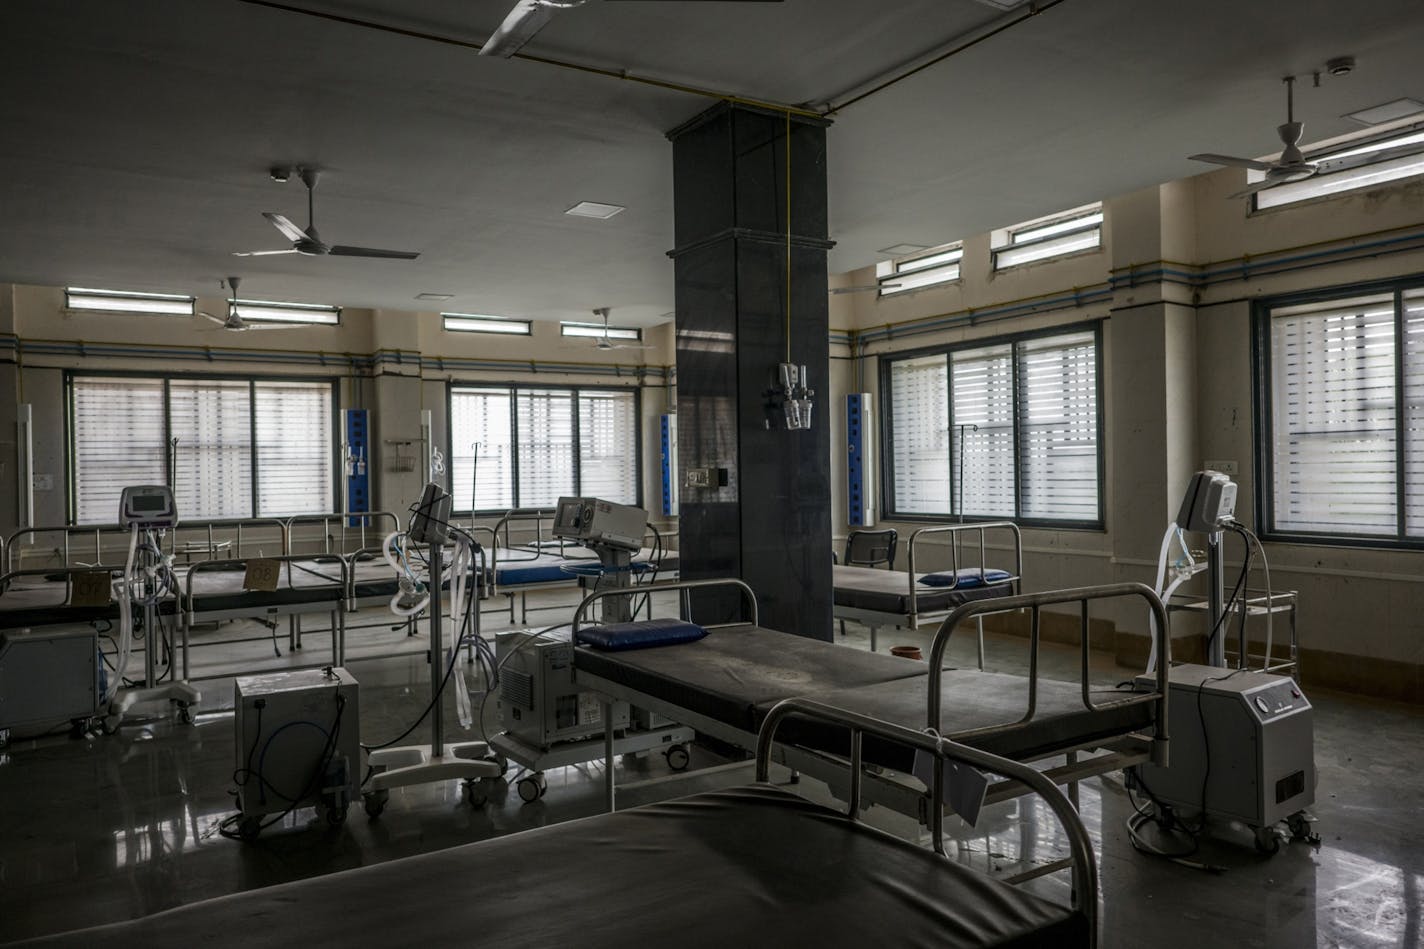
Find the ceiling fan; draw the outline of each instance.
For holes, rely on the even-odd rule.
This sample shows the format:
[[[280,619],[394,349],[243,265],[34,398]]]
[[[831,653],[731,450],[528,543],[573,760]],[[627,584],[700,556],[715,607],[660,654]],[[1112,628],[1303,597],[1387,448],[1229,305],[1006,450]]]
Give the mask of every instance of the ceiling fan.
[[[419,256],[418,252],[398,251],[346,245],[329,245],[323,242],[314,224],[314,190],[321,174],[317,169],[303,167],[296,169],[308,192],[308,226],[303,230],[285,216],[272,212],[263,212],[263,216],[287,238],[293,243],[291,249],[244,252],[236,252],[234,256],[263,256],[299,253],[310,256],[338,256],[414,260]],[[278,177],[275,170],[272,177]]]
[[[230,276],[223,282],[231,295],[228,301],[227,316],[222,317],[199,310],[197,314],[226,330],[236,332],[252,330],[288,329],[298,328],[303,324],[293,323],[279,323],[251,322],[244,319],[239,315],[237,307],[237,292],[241,277]]]
[[[609,318],[610,308],[602,307],[592,310],[594,317],[602,318],[602,334],[594,337],[592,345],[596,349],[606,351],[623,349],[634,350],[647,350],[653,347],[637,343],[614,342],[609,335]]]
[[[514,55],[540,31],[559,11],[584,6],[589,0],[518,0],[497,29],[479,50],[480,55],[508,58]],[[784,0],[736,0],[736,2],[784,2]],[[678,0],[662,0],[662,2],[678,2]]]
[[[1414,144],[1366,153],[1356,152],[1338,157],[1312,161],[1306,160],[1299,146],[1303,133],[1303,124],[1293,119],[1293,85],[1296,77],[1288,76],[1283,80],[1287,88],[1287,121],[1276,129],[1284,146],[1280,155],[1273,162],[1209,153],[1191,155],[1188,159],[1221,165],[1246,168],[1264,172],[1265,178],[1228,197],[1233,198],[1247,196],[1279,184],[1303,180],[1316,175],[1339,171],[1365,164],[1371,164],[1420,151],[1420,145]]]

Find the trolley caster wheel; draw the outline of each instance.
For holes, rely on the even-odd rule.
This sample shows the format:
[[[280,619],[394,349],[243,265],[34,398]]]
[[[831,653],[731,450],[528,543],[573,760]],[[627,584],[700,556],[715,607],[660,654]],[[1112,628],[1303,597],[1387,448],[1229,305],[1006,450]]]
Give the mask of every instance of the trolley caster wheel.
[[[506,775],[510,767],[508,758],[501,754],[493,754],[487,759],[495,764],[499,767],[501,776]]]
[[[369,818],[374,819],[380,816],[384,810],[389,796],[388,791],[382,790],[367,793],[363,797],[364,809]]]
[[[542,772],[522,778],[518,783],[517,788],[520,798],[526,803],[531,803],[543,797],[547,790],[547,782]]]
[[[1287,818],[1287,824],[1292,839],[1314,844],[1320,844],[1320,836],[1311,830],[1312,819],[1303,814],[1294,814]]]
[[[482,779],[473,779],[465,779],[462,783],[462,800],[474,808],[482,808],[488,801],[488,793]]]
[[[1272,855],[1278,852],[1280,848],[1280,837],[1273,826],[1254,828],[1254,840],[1257,851],[1267,855]]]
[[[678,744],[672,746],[666,751],[665,756],[669,768],[674,771],[683,771],[690,765],[690,753],[685,745]]]
[[[238,836],[245,841],[251,841],[257,838],[262,828],[261,820],[256,817],[245,817],[240,822],[238,826]]]
[[[184,724],[192,724],[193,720],[193,714],[190,706],[185,703],[177,703],[179,720]]]

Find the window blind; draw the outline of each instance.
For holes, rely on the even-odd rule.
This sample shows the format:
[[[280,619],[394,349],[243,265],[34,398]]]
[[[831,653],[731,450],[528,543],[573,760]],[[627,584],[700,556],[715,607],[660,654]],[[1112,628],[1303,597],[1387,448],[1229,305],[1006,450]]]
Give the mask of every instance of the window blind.
[[[637,441],[633,436],[637,426],[635,397],[632,392],[581,390],[578,395],[579,409],[579,493],[623,504],[637,504]]]
[[[326,382],[258,382],[254,383],[258,481],[257,514],[266,517],[281,517],[334,510],[332,498],[332,387]]]
[[[951,353],[953,400],[953,445],[955,474],[963,476],[958,492],[956,512],[971,516],[1015,516],[1013,346],[1003,345],[984,349]],[[958,426],[977,426],[977,430],[967,428],[960,432]],[[962,443],[963,458],[958,458]]]
[[[173,490],[180,517],[188,520],[252,517],[252,447],[250,383],[238,380],[174,380],[169,383],[169,414],[170,436],[178,439],[175,450]]]
[[[947,514],[951,511],[949,453],[948,363],[944,354],[893,361],[890,365],[889,376],[891,395],[888,406],[894,442],[893,477],[894,501],[898,512],[912,514]]]
[[[451,391],[452,475],[452,493],[457,510],[505,510],[516,506],[513,480],[514,460],[514,442],[512,432],[512,396],[508,389],[459,389]],[[478,462],[474,456],[478,445]]]
[[[1018,367],[1020,515],[1027,518],[1065,518],[1092,522],[1100,517],[1099,497],[1096,340],[1092,331],[1069,336],[1029,340],[1019,343]]]
[[[72,378],[73,448],[75,522],[81,524],[105,524],[117,521],[120,493],[126,485],[167,484],[164,415],[164,388],[161,380],[108,377],[84,378]]]
[[[576,494],[573,430],[573,393],[566,390],[521,390],[516,393],[515,419],[518,435],[517,455],[519,468],[518,505],[522,507],[553,507],[560,497]]]
[[[1287,531],[1393,535],[1398,531],[1396,448],[1396,361],[1394,297],[1392,293],[1274,308],[1270,318],[1273,485],[1273,527]]]
[[[1404,458],[1405,472],[1405,507],[1406,533],[1412,537],[1424,537],[1424,289],[1406,291],[1401,295],[1405,365],[1404,377],[1405,433]]]

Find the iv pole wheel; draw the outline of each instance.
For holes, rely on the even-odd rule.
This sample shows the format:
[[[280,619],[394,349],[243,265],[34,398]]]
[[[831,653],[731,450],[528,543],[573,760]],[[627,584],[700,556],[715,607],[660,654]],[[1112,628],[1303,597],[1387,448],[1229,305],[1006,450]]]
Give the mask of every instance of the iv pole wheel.
[[[467,778],[462,783],[462,799],[473,808],[482,808],[488,801],[488,793],[482,779],[474,778]]]
[[[261,830],[261,822],[259,818],[255,817],[245,817],[240,822],[238,828],[238,834],[241,839],[245,841],[251,841],[257,838]]]
[[[369,818],[374,819],[380,816],[384,810],[390,793],[385,790],[366,792],[363,797],[364,809]]]

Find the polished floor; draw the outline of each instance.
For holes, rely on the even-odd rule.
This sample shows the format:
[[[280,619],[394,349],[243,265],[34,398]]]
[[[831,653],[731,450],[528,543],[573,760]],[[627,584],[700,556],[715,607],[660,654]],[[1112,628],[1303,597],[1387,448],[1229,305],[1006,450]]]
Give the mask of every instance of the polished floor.
[[[357,805],[344,825],[331,829],[310,810],[300,810],[250,844],[223,838],[217,826],[233,809],[234,746],[230,677],[203,680],[204,700],[192,725],[174,721],[161,709],[111,735],[17,737],[0,756],[0,941],[125,919],[217,895],[415,854],[596,813],[602,808],[601,763],[550,771],[547,796],[527,805],[506,785],[481,809],[463,802],[456,782],[395,790],[382,817],[371,822]],[[1124,824],[1133,811],[1120,775],[1091,779],[1082,788],[1081,811],[1098,850],[1102,880],[1103,942],[1107,947],[1424,947],[1424,710],[1314,693],[1320,846],[1293,841],[1269,858],[1255,851],[1249,833],[1224,826],[1190,859],[1213,868],[1207,871],[1140,854],[1132,848]],[[353,653],[386,656],[347,662],[361,685],[361,738],[369,743],[398,735],[429,701],[429,676],[419,643],[378,622]],[[976,828],[956,827],[956,856],[991,873],[1010,873],[1057,857],[1063,844],[1038,806],[1013,801],[985,811]],[[675,775],[658,755],[620,761],[621,807],[751,780],[750,768],[697,747],[691,775]],[[216,674],[239,665],[274,667],[322,660],[323,634],[310,634],[294,660],[282,632],[280,659],[268,644],[243,643],[194,649],[196,674]],[[1023,669],[1024,640],[990,637],[989,666],[1010,673]],[[1077,651],[1046,645],[1045,676],[1075,678]],[[478,737],[479,727],[461,728],[448,695],[445,734],[450,741]],[[876,808],[871,819],[894,832],[915,835],[912,822]],[[880,645],[925,643],[923,633],[886,632]],[[1060,874],[1032,884],[1047,895],[1062,896],[1067,885]],[[951,661],[972,662],[973,644],[967,637],[952,648]],[[1129,676],[1132,671],[1107,665],[1093,671],[1104,683]],[[866,648],[866,631],[852,624],[845,643]],[[806,779],[799,787],[812,797],[826,797],[825,789]],[[558,610],[529,619],[557,623]],[[228,625],[210,638],[234,638]],[[424,726],[411,739],[429,741]]]

